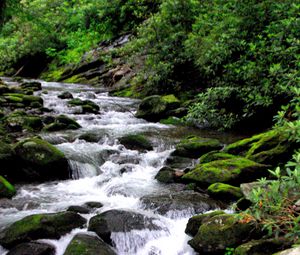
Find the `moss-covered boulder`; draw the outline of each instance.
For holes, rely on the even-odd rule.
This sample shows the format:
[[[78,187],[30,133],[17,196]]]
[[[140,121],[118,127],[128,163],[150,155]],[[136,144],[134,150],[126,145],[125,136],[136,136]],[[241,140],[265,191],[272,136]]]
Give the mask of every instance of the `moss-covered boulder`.
[[[152,150],[153,148],[150,141],[145,137],[142,135],[129,134],[120,138],[119,137],[119,142],[123,145],[128,149],[144,151],[147,150]]]
[[[73,212],[58,212],[60,213],[39,214],[28,216],[16,222],[11,225],[0,234],[0,245],[6,248],[11,248],[21,243],[39,239],[59,239],[63,235],[69,232],[75,228],[83,227],[86,222],[86,220],[78,214]]]
[[[37,137],[25,139],[17,143],[13,148],[15,156],[18,159],[16,163],[18,168],[11,171],[13,176],[12,180],[29,181],[44,181],[60,179],[65,179],[69,178],[69,169],[67,160],[62,152],[47,142]]]
[[[23,90],[27,90],[38,91],[42,89],[42,86],[40,82],[32,81],[30,82],[25,82],[20,85],[20,86]]]
[[[13,185],[8,182],[4,177],[0,175],[0,198],[9,198],[13,197],[16,193],[16,191]]]
[[[64,99],[73,99],[73,97],[72,93],[71,93],[67,91],[63,92],[57,96],[59,97],[57,98]]]
[[[100,107],[95,103],[89,100],[82,100],[78,98],[75,98],[68,101],[68,105],[71,106],[81,106],[82,110],[82,113],[98,113],[100,109]]]
[[[271,255],[277,252],[290,247],[292,244],[291,242],[284,238],[280,238],[276,239],[267,239],[253,240],[249,242],[243,244],[239,246],[234,250],[233,255]]]
[[[148,217],[139,213],[129,211],[121,210],[111,210],[104,212],[95,216],[90,219],[89,223],[88,230],[94,232],[107,243],[111,245],[113,244],[111,238],[111,234],[115,232],[129,232],[135,230],[140,230],[144,229],[153,230],[158,230],[162,229],[156,224],[155,218]]]
[[[75,120],[68,117],[64,115],[60,115],[52,119],[52,122],[51,122],[43,128],[43,131],[47,131],[49,132],[53,131],[70,130],[75,130],[81,128],[81,127]]]
[[[182,171],[175,170],[173,169],[168,167],[164,167],[162,168],[161,168],[157,174],[156,173],[155,179],[162,183],[171,183],[180,182],[181,178],[181,176],[185,173]]]
[[[294,148],[294,146],[288,139],[287,135],[279,129],[277,129],[262,133],[246,139],[240,140],[236,142],[225,147],[224,152],[243,156],[252,160],[256,162],[261,163],[275,165],[279,163],[285,162],[290,158]]]
[[[219,182],[234,185],[255,180],[261,177],[266,176],[269,174],[267,165],[260,164],[245,158],[240,157],[236,157],[230,159],[218,160],[203,164],[199,164],[193,169],[182,177],[185,181],[191,182],[195,182],[206,186]]]
[[[164,96],[152,95],[154,96],[145,97],[147,98],[143,99],[139,106],[138,110],[136,114],[136,117],[145,119],[149,121],[153,121],[156,122],[160,120],[168,117],[168,111],[174,110],[180,106],[180,102],[179,101],[174,95],[170,95]]]
[[[56,251],[55,252],[55,247],[49,244],[45,243],[38,242],[36,241],[31,241],[33,242],[23,243],[18,245],[12,249],[6,254],[9,255],[55,255]]]
[[[199,163],[208,163],[213,161],[218,160],[228,159],[236,157],[235,155],[230,154],[218,151],[212,151],[203,155],[199,158]]]
[[[239,221],[235,215],[222,214],[213,217],[204,222],[199,228],[198,232],[193,239],[188,242],[195,250],[201,254],[224,254],[226,247],[236,247],[243,243],[247,242],[254,238],[260,237],[261,233],[259,229],[257,229],[255,224],[251,222],[243,222]]]
[[[107,244],[102,240],[96,236],[92,236],[85,234],[77,234],[72,240],[68,246],[64,254],[65,255],[116,255],[116,252]]]
[[[205,194],[204,194],[190,190],[181,191],[170,193],[156,194],[152,195],[148,195],[141,198],[141,201],[145,209],[150,209],[155,211],[160,214],[169,216],[176,215],[176,212],[184,212],[188,211],[189,212],[202,213],[210,210],[214,210],[218,208],[224,208],[224,205],[222,203],[210,198]]]
[[[241,198],[243,197],[243,195],[240,188],[230,185],[222,183],[213,183],[215,184],[211,184],[208,188],[207,191],[210,196],[216,199],[219,199],[223,201],[236,201]]]
[[[176,145],[175,151],[170,155],[172,156],[176,156],[193,158],[197,158],[209,152],[214,150],[218,150],[222,148],[222,144],[216,139],[205,138],[194,136],[190,136],[180,141],[180,143]]]
[[[43,106],[43,99],[40,97],[31,95],[27,95],[18,93],[5,93],[7,94],[3,94],[4,98],[7,102],[8,106],[17,106],[15,107],[22,106],[27,107],[32,105],[33,103],[37,103],[42,106]]]
[[[28,115],[26,112],[22,111],[14,111],[3,118],[4,127],[8,130],[12,132],[20,132],[24,130],[31,131],[31,132],[35,131],[39,131],[43,128],[43,123],[41,117],[32,115]]]
[[[224,213],[226,212],[217,210],[209,213],[206,213],[194,216],[189,219],[185,230],[185,233],[191,236],[195,236],[196,235],[198,231],[200,226],[205,222],[213,217],[217,215],[226,214]]]

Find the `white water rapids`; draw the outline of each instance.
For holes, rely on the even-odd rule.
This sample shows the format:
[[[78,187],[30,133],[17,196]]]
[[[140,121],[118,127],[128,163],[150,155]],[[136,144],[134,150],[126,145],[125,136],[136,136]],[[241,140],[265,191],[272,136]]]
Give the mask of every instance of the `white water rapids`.
[[[64,114],[76,120],[83,127],[75,131],[59,132],[39,134],[45,139],[57,145],[54,145],[64,152],[68,159],[72,172],[73,179],[39,184],[30,184],[17,186],[18,190],[17,196],[12,199],[16,207],[0,208],[0,229],[28,215],[39,213],[48,213],[66,210],[70,205],[80,205],[90,201],[100,201],[104,206],[95,213],[83,216],[89,219],[96,214],[112,209],[127,209],[141,213],[148,216],[155,217],[162,230],[149,230],[133,231],[126,233],[114,233],[112,237],[118,254],[143,255],[191,255],[195,252],[186,242],[190,239],[184,232],[190,213],[171,212],[172,217],[158,215],[152,211],[144,210],[139,198],[143,196],[167,190],[166,185],[159,184],[154,178],[159,169],[163,166],[166,159],[172,150],[173,146],[168,135],[175,127],[163,125],[158,123],[150,123],[134,117],[138,102],[137,100],[111,97],[104,93],[83,85],[72,85],[57,83],[49,83],[43,82],[43,97],[45,106],[54,110],[56,114]],[[118,142],[118,138],[126,134],[146,133],[154,145],[154,150],[144,153],[127,149]],[[72,92],[74,98],[87,99],[97,103],[100,107],[100,114],[78,114],[78,109],[67,107],[67,100],[62,100],[57,97],[64,89]],[[56,246],[56,255],[62,255],[73,236],[79,232],[86,232],[86,229],[77,229],[58,240],[43,240]],[[78,138],[82,135],[87,133],[99,138],[94,142],[88,142]],[[6,254],[5,250],[0,247],[0,254]],[[124,173],[120,173],[120,169],[128,169]]]

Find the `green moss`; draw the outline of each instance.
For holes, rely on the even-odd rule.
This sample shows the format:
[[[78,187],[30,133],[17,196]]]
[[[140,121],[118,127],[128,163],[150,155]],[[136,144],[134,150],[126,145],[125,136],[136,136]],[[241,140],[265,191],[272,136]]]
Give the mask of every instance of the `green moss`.
[[[122,97],[138,98],[139,97],[137,92],[135,92],[133,86],[129,86],[131,87],[123,88],[112,93],[113,96]]]
[[[174,117],[168,117],[170,118],[160,120],[160,123],[167,125],[184,125],[184,121],[181,120],[181,119]]]
[[[209,195],[215,198],[227,201],[236,200],[237,200],[242,197],[243,197],[243,195],[240,188],[239,187],[235,187],[227,184],[221,183],[215,183],[211,185],[210,185],[207,190]]]
[[[28,162],[32,162],[33,163],[41,166],[46,165],[52,162],[58,161],[62,159],[64,159],[64,154],[54,146],[47,142],[38,138],[29,138],[31,139],[26,139],[19,142],[14,146],[14,150],[17,155],[22,159]]]
[[[229,153],[242,155],[246,157],[259,163],[265,163],[275,165],[285,159],[288,159],[293,149],[292,143],[288,141],[288,137],[279,129],[275,129],[264,133],[259,134],[249,138],[241,140],[227,146],[224,150],[225,152]]]
[[[152,150],[153,148],[149,140],[147,139],[142,135],[140,135],[130,134],[119,139],[120,143],[124,145],[125,147],[129,149],[140,150]]]
[[[172,156],[177,156],[193,158],[197,158],[200,156],[213,150],[219,149],[223,148],[221,144],[217,139],[203,138],[195,136],[190,136],[185,139],[181,140],[179,144],[177,145],[175,150],[172,154]]]
[[[16,194],[16,191],[13,185],[8,182],[4,177],[0,175],[0,198],[4,197],[6,198],[10,198]]]
[[[177,99],[172,93],[171,95],[167,95],[162,97],[162,100],[167,103],[169,104],[172,103],[180,103],[179,99]]]
[[[206,185],[208,185],[219,182],[226,183],[233,183],[237,184],[248,181],[255,180],[260,177],[264,176],[268,174],[267,166],[259,164],[248,159],[240,157],[236,157],[234,158],[214,161],[207,163],[203,164],[199,164],[193,169],[182,177],[185,180],[193,182],[197,182]]]
[[[24,118],[24,127],[32,131],[37,131],[42,129],[43,128],[43,124],[41,119],[42,118],[33,116],[29,116]]]
[[[230,154],[218,151],[212,151],[203,155],[199,158],[199,163],[206,163],[217,160],[228,159],[236,157],[235,155]]]

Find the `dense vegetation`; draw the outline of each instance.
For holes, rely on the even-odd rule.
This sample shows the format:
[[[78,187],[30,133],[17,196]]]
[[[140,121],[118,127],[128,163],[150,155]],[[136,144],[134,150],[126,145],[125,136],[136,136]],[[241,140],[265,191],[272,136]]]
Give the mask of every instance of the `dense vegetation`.
[[[194,99],[194,95],[198,94],[190,108],[188,119],[201,125],[208,125],[218,128],[229,128],[253,125],[254,121],[261,121],[267,125],[282,105],[287,103],[293,96],[291,88],[299,85],[299,48],[300,26],[299,14],[300,4],[290,0],[279,1],[269,0],[262,1],[252,0],[245,2],[234,0],[201,1],[195,0],[133,1],[129,0],[77,1],[43,1],[39,0],[27,1],[5,0],[1,19],[4,23],[1,30],[0,49],[0,70],[8,72],[21,67],[29,56],[42,56],[48,59],[48,68],[52,75],[47,77],[58,80],[63,66],[78,63],[84,55],[88,60],[87,52],[105,40],[113,39],[122,34],[130,32],[136,35],[129,44],[116,52],[104,53],[109,56],[118,55],[133,66],[139,65],[142,58],[143,66],[131,83],[140,96],[155,94],[168,94],[173,93],[184,99]]]

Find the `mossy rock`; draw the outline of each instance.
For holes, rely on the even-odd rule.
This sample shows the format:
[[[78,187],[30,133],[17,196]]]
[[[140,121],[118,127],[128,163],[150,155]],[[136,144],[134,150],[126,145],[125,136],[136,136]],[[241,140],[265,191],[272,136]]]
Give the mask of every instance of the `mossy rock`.
[[[243,244],[239,246],[234,250],[233,255],[271,255],[277,252],[290,247],[292,243],[286,239],[282,238],[277,238],[279,239],[269,239],[253,240],[249,242]]]
[[[56,251],[55,252],[55,247],[52,245],[36,241],[31,241],[33,242],[23,243],[18,245],[12,249],[6,254],[8,255],[55,255]]]
[[[62,93],[58,95],[58,98],[63,99],[73,99],[73,95],[69,92],[67,91],[66,91],[62,92]]]
[[[55,131],[66,130],[70,129],[73,130],[81,128],[81,127],[75,120],[68,117],[64,115],[60,115],[55,118],[52,119],[53,122],[47,125],[43,128],[43,131],[49,131],[47,132]]]
[[[250,159],[256,162],[261,163],[275,165],[279,163],[284,162],[288,160],[292,154],[294,146],[288,139],[287,135],[279,129],[275,129],[264,133],[259,134],[249,138],[238,141],[225,147],[224,152],[234,154],[240,155]]]
[[[266,176],[269,174],[267,165],[260,164],[245,158],[241,157],[237,157],[229,159],[218,160],[203,164],[199,164],[193,169],[182,177],[184,181],[194,182],[198,183],[202,185],[209,185],[219,182],[229,184],[238,184],[255,180],[261,177]]]
[[[191,158],[175,156],[169,156],[166,161],[166,166],[171,167],[169,168],[184,170],[188,168],[193,166],[195,160]]]
[[[5,126],[9,131],[16,132],[20,132],[24,130],[31,131],[39,131],[43,128],[43,123],[41,117],[29,115],[26,112],[22,111],[15,111],[3,118],[4,127]]]
[[[222,145],[217,139],[203,138],[195,136],[190,136],[180,141],[180,143],[176,145],[175,151],[170,155],[172,156],[176,156],[193,158],[197,158],[211,151],[221,149]]]
[[[198,231],[194,238],[188,242],[195,250],[201,254],[224,254],[227,247],[236,247],[254,238],[261,237],[261,232],[254,223],[250,222],[247,223],[239,221],[236,215],[225,214],[221,214],[213,217],[206,221],[200,226]]]
[[[141,135],[130,134],[123,137],[119,138],[119,142],[127,148],[127,149],[138,150],[144,151],[145,150],[153,150],[153,148],[150,141],[142,135]]]
[[[96,236],[92,236],[85,234],[76,234],[72,240],[69,244],[65,252],[64,251],[64,255],[116,255],[115,251],[107,244],[102,240]]]
[[[163,96],[162,96],[155,95],[144,98],[140,104],[138,110],[136,114],[136,117],[145,119],[149,121],[153,121],[156,122],[160,120],[168,117],[167,112],[174,109],[179,107],[180,106],[180,102],[179,101],[174,95],[171,95]]]
[[[21,181],[41,181],[61,179],[67,179],[69,176],[69,169],[67,160],[62,152],[46,141],[36,137],[34,138],[24,139],[16,144],[13,149],[15,155],[18,159],[17,164],[17,171],[12,172],[14,178],[10,179],[20,178]]]
[[[0,198],[9,198],[13,197],[16,193],[16,191],[13,185],[8,182],[4,177],[0,175]]]
[[[82,100],[78,98],[75,98],[68,101],[68,105],[73,106],[81,106],[82,108],[82,113],[98,113],[100,109],[100,107],[95,103],[89,100]]]
[[[181,171],[177,171],[171,168],[167,167],[162,167],[164,168],[161,168],[157,174],[156,173],[155,179],[162,183],[172,183],[179,182],[181,178],[181,177],[184,173]]]
[[[203,164],[204,163],[208,163],[213,161],[218,160],[228,159],[236,157],[235,155],[230,154],[218,151],[212,151],[202,155],[199,159],[199,163]]]
[[[12,146],[4,141],[1,141],[0,139],[0,166],[1,164],[0,171],[0,175],[2,175],[6,176],[7,172],[10,172],[12,168],[13,164],[14,160],[15,162]]]
[[[58,212],[60,213],[39,214],[28,216],[16,222],[11,225],[1,233],[0,238],[0,245],[6,248],[11,248],[21,243],[39,239],[59,239],[63,235],[71,231],[72,229],[82,227],[86,224],[86,220],[78,214],[73,212]]]
[[[167,125],[173,125],[177,126],[180,125],[184,125],[184,121],[183,121],[180,119],[176,117],[170,116],[172,117],[167,117],[169,118],[165,119],[160,120],[160,123]]]
[[[14,103],[12,104],[19,103],[24,104],[24,106],[29,106],[33,103],[38,103],[41,105],[43,105],[43,99],[40,97],[31,95],[27,95],[18,93],[7,93],[3,95],[5,96],[4,97],[8,102],[9,103]]]
[[[240,188],[226,184],[222,183],[213,183],[215,184],[211,184],[208,188],[207,191],[210,196],[216,199],[219,199],[223,201],[235,201],[243,197],[243,195]]]
[[[185,233],[191,236],[195,236],[196,235],[198,231],[200,226],[205,222],[213,217],[217,215],[225,214],[225,212],[223,211],[218,210],[208,213],[206,213],[194,216],[189,219],[185,230]]]
[[[34,82],[25,82],[20,85],[20,87],[24,90],[29,90],[38,91],[42,89],[42,86],[40,82],[36,82],[32,81]]]

